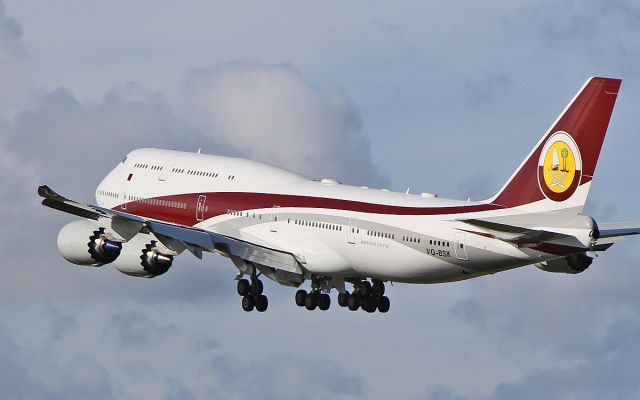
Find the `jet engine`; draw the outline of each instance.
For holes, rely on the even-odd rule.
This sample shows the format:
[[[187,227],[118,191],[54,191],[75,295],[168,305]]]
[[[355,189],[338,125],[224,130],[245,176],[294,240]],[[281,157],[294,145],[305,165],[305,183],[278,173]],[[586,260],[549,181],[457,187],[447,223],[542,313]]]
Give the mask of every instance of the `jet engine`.
[[[567,273],[574,274],[581,273],[589,267],[594,260],[585,253],[579,253],[577,254],[573,254],[566,257],[546,261],[541,263],[535,264],[539,269],[549,272],[560,273]]]
[[[139,234],[124,244],[120,255],[113,264],[121,273],[132,276],[150,278],[164,274],[171,267],[173,259],[172,251],[167,248],[157,241],[154,236],[146,234]]]
[[[122,245],[118,242],[110,239],[105,227],[96,221],[88,220],[77,220],[66,225],[60,230],[57,241],[59,251],[66,260],[77,265],[90,266],[99,266],[110,263],[117,259],[121,252]]]

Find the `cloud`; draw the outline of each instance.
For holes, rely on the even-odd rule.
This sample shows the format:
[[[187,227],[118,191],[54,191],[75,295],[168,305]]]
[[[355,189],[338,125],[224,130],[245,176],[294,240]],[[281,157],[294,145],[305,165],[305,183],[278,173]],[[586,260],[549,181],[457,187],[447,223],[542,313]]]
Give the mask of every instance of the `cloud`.
[[[344,369],[330,360],[320,359],[310,360],[295,356],[281,355],[271,357],[256,363],[239,363],[224,356],[214,358],[212,365],[220,380],[220,387],[213,390],[215,397],[224,398],[251,399],[257,398],[270,399],[324,399],[329,398],[348,399],[361,398],[365,395],[366,383],[359,375]],[[252,371],[249,384],[243,371]]]
[[[3,2],[0,2],[0,88],[2,88],[2,94],[0,97],[0,117],[9,117],[24,106],[32,90],[30,81],[29,62],[29,57],[24,45],[22,37],[23,33],[21,24],[17,20],[6,13],[6,8]]]
[[[0,363],[0,386],[3,390],[3,394],[14,399],[30,399],[37,398],[58,399],[81,398],[109,399],[114,397],[110,381],[104,368],[87,357],[79,356],[72,357],[68,362],[61,361],[57,358],[51,357],[47,351],[39,352],[24,348],[16,344],[13,338],[7,335],[5,326],[0,325],[0,352],[2,356]]]
[[[232,145],[249,158],[275,164],[314,178],[333,177],[349,182],[379,186],[388,184],[388,180],[382,176],[370,156],[368,139],[361,133],[362,123],[356,106],[340,91],[322,93],[312,85],[290,64],[271,65],[237,62],[219,66],[215,68],[195,70],[187,74],[184,85],[187,99],[187,117],[193,124],[213,137],[219,138]]]

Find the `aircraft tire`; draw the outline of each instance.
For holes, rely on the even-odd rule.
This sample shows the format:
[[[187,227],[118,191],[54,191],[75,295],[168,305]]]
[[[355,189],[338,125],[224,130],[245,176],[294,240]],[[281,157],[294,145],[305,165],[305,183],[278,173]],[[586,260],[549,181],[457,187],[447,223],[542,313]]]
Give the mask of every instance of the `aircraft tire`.
[[[256,299],[256,303],[255,307],[258,312],[263,312],[267,310],[268,306],[268,300],[267,296],[263,295],[258,295]]]
[[[362,281],[360,287],[360,293],[364,296],[368,296],[371,292],[372,287],[371,286],[370,282],[366,281]]]
[[[347,301],[347,306],[349,310],[354,311],[358,310],[359,306],[360,308],[360,303],[358,297],[354,295],[350,295]]]
[[[247,279],[240,279],[237,283],[237,293],[241,296],[245,296],[249,294],[251,289],[251,285]]]
[[[295,295],[295,299],[296,305],[300,307],[304,307],[306,305],[305,300],[308,295],[306,291],[302,289],[301,289],[297,291]]]
[[[256,279],[254,283],[254,293],[257,295],[262,295],[264,289],[263,282],[260,280]]]
[[[348,304],[348,300],[350,296],[349,292],[347,291],[343,292],[338,294],[338,303],[340,307],[346,307]]]
[[[323,294],[319,295],[318,303],[319,308],[324,311],[328,310],[330,308],[331,300],[329,294],[324,293],[326,294]]]
[[[255,306],[255,300],[253,296],[244,296],[242,300],[242,306],[243,310],[249,312],[253,310]]]
[[[317,297],[314,293],[310,293],[306,296],[305,301],[305,306],[307,310],[314,310],[317,306]]]
[[[383,296],[385,292],[385,286],[383,282],[378,280],[375,280],[373,284],[372,290],[374,297],[379,298]]]
[[[380,300],[377,307],[379,312],[384,313],[388,312],[390,308],[390,301],[388,297],[386,296],[382,296],[380,299]]]

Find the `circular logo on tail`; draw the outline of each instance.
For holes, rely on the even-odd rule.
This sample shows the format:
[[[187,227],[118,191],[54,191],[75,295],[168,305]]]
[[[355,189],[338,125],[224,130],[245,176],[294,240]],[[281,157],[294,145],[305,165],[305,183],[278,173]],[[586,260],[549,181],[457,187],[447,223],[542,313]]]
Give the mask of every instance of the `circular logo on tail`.
[[[553,134],[547,140],[541,152],[538,165],[538,180],[540,188],[544,195],[548,198],[555,201],[563,201],[567,199],[574,193],[580,182],[582,163],[581,156],[577,145],[573,139],[568,133],[560,131]]]

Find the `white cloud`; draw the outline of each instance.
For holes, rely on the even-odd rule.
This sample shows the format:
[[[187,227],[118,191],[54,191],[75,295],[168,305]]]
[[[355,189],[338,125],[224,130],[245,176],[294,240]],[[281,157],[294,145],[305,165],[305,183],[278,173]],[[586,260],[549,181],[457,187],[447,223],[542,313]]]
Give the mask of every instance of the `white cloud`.
[[[334,91],[328,94],[322,93],[313,86],[290,64],[270,65],[242,63],[231,63],[211,69],[193,71],[187,74],[185,84],[187,103],[186,115],[188,119],[201,130],[232,145],[249,158],[282,166],[314,178],[335,177],[354,183],[378,185],[386,184],[387,180],[381,176],[369,153],[369,142],[360,131],[362,123],[355,105],[340,91]]]

